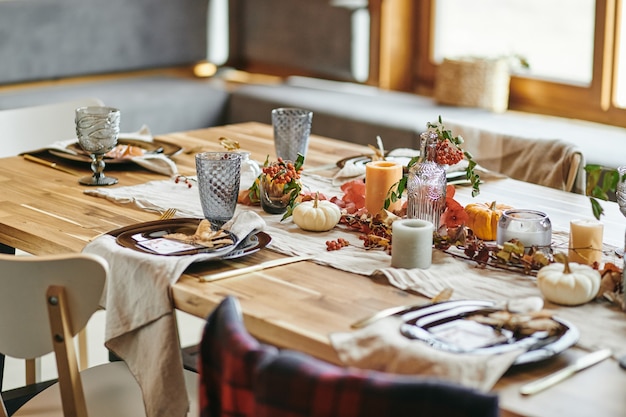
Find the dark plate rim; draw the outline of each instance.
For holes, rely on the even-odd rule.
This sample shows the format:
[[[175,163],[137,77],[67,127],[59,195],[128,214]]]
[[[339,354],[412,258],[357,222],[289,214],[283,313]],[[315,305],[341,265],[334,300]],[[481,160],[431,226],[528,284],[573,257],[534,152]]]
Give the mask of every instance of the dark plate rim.
[[[119,228],[106,233],[116,238],[116,242],[121,246],[140,252],[160,256],[177,256],[200,255],[212,252],[200,248],[196,250],[186,251],[169,254],[157,254],[139,245],[129,237],[139,233],[156,232],[170,228],[191,227],[196,227],[204,219],[196,218],[174,218],[176,219],[148,221]],[[266,233],[261,231],[253,235],[256,239],[256,243],[241,250],[235,248],[221,256],[207,260],[234,259],[252,254],[266,247],[271,241],[271,237]],[[249,238],[244,242],[249,242]],[[223,247],[218,250],[225,249]]]
[[[347,162],[352,160],[356,162],[363,162],[364,164],[371,161],[373,154],[362,154],[360,155],[356,155],[349,157],[344,158],[336,162],[336,166],[340,169],[344,167]],[[446,175],[448,183],[461,184],[469,183],[466,177],[466,171],[446,171]],[[392,160],[402,158],[402,159],[413,158],[408,155],[386,155],[386,160]],[[409,169],[405,166],[402,168],[405,172]]]
[[[138,146],[150,152],[163,148],[163,152],[158,153],[170,157],[182,151],[182,147],[154,139],[152,142],[135,139],[128,139],[120,138],[117,143],[120,144]],[[85,154],[77,143],[69,144],[67,148],[76,148],[76,152],[80,152],[77,154],[73,154],[53,149],[49,149],[48,152],[53,155],[60,158],[74,161],[91,163],[91,159],[89,155]],[[128,158],[111,158],[105,157],[104,160],[106,164],[125,164],[132,163],[132,160]]]
[[[356,155],[344,158],[336,162],[337,168],[343,168],[347,162],[353,160],[356,162],[360,162],[362,161],[366,163],[372,161],[373,154],[359,154],[361,155]],[[408,155],[393,155],[389,156],[387,151],[385,155],[386,160],[391,160],[400,158],[404,159],[412,157]]]
[[[528,350],[517,357],[513,364],[515,366],[538,362],[551,358],[571,347],[578,341],[580,334],[577,328],[571,323],[558,317],[551,318],[563,328],[559,336],[554,336],[547,341],[538,340],[530,346]],[[443,321],[450,321],[464,317],[468,313],[489,310],[496,302],[481,300],[455,300],[434,304],[429,304],[412,309],[400,315],[404,322],[401,327],[401,331],[404,336],[413,339],[425,341],[419,337],[411,336],[411,330],[417,329],[428,332],[428,326],[420,326],[409,323],[419,317],[425,317],[429,314],[416,317],[416,312],[429,308],[436,310],[432,314],[445,312],[456,308],[476,308],[472,311],[467,311],[461,314],[454,314],[444,317]],[[502,352],[522,346],[528,342],[528,338],[514,339],[500,344],[476,349],[466,353],[486,354]],[[454,351],[445,348],[445,342],[433,347],[446,351]],[[437,305],[441,308],[432,308]]]

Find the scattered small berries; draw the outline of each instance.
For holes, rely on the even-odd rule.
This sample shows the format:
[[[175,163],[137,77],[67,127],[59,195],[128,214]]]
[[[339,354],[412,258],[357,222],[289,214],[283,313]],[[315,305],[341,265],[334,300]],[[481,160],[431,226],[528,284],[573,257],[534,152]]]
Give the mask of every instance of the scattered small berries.
[[[174,182],[177,184],[181,182],[182,182],[189,188],[193,187],[192,186],[192,181],[194,181],[194,180],[182,175],[176,175],[175,179],[174,177]]]
[[[326,242],[327,251],[330,251],[339,250],[344,247],[349,246],[349,244],[346,240],[342,238],[339,238],[335,240],[326,241],[325,244]]]

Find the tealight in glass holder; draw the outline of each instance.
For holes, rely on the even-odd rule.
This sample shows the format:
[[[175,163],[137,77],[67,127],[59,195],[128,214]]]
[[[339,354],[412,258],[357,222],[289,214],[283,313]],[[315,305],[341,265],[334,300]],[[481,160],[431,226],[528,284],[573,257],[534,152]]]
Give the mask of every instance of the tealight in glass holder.
[[[552,231],[551,222],[547,214],[537,210],[521,209],[510,209],[504,211],[498,223],[497,230],[497,244],[502,245],[510,240],[515,239],[523,243],[525,248],[535,247],[541,249],[550,247],[552,238]]]

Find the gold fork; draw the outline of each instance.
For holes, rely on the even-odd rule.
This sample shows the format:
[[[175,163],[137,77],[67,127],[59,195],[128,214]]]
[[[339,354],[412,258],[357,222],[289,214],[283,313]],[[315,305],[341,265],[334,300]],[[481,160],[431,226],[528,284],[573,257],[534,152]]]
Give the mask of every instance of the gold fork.
[[[170,219],[174,217],[177,211],[177,209],[175,208],[168,208],[162,213],[159,219],[160,220],[166,220]]]

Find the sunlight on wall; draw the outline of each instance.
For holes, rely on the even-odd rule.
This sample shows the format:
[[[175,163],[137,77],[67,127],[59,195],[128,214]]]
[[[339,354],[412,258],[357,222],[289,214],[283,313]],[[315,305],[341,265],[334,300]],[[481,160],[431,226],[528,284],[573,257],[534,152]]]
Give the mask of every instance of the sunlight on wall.
[[[228,26],[228,0],[209,0],[209,7],[207,23],[207,30],[208,44],[207,59],[212,63],[219,65],[224,64],[228,58],[228,47],[229,43]]]
[[[370,18],[368,10],[365,8],[354,11],[352,18],[352,73],[356,81],[365,82],[369,75],[369,56]]]

